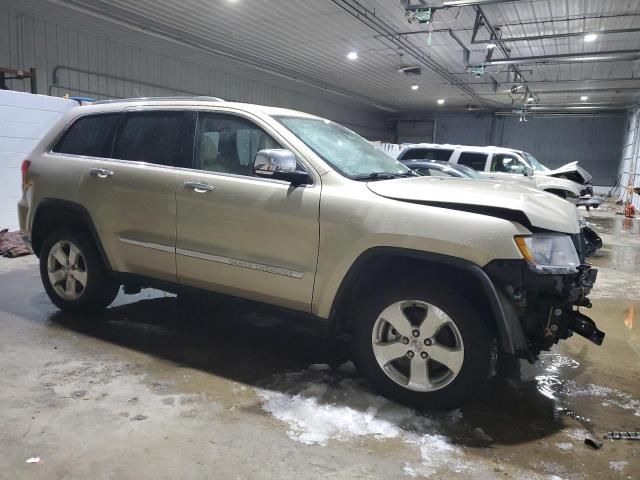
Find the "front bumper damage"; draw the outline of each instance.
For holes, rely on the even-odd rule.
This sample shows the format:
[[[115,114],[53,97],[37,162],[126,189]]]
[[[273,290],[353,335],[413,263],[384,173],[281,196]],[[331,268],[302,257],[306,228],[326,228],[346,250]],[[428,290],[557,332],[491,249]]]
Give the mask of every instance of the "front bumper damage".
[[[598,329],[594,321],[580,311],[581,308],[591,308],[591,303],[588,296],[597,276],[597,270],[586,264],[580,266],[576,273],[564,274],[547,274],[536,271],[523,260],[496,260],[488,264],[484,269],[498,290],[500,301],[510,326],[510,332],[513,352],[516,356],[533,361],[537,358],[541,351],[549,349],[560,340],[570,337],[574,332],[588,339],[598,345],[602,344],[605,334]]]

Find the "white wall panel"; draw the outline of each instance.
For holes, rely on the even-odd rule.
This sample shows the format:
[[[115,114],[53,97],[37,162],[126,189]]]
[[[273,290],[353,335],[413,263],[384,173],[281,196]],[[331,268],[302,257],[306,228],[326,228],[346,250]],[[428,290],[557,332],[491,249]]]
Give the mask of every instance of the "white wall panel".
[[[41,137],[60,117],[77,103],[69,100],[25,93],[0,90],[0,229],[8,228],[12,230],[18,230],[17,203],[21,195],[21,178],[20,167],[23,160],[28,158],[30,152]]]

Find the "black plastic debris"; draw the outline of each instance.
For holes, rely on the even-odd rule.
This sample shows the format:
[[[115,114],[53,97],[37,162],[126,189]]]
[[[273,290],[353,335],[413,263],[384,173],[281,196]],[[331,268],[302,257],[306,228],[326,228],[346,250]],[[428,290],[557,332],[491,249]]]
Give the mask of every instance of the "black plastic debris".
[[[640,432],[636,431],[635,432],[615,431],[610,432],[606,432],[605,439],[616,440],[633,440],[640,441]]]
[[[586,445],[596,450],[602,448],[603,444],[602,442],[596,441],[590,438],[586,438],[584,441],[585,445]]]

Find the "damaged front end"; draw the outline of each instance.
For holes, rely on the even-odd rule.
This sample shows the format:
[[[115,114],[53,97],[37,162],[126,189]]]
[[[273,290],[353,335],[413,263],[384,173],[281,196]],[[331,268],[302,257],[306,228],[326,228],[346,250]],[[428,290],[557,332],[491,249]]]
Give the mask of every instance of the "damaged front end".
[[[565,262],[571,265],[560,268],[541,265],[539,261],[550,258],[530,253],[524,255],[525,260],[494,260],[486,266],[485,270],[498,290],[503,309],[511,326],[512,352],[519,357],[534,361],[543,350],[548,350],[560,340],[568,338],[575,332],[598,345],[602,344],[605,334],[599,330],[593,320],[581,312],[580,308],[590,308],[591,304],[588,295],[596,280],[597,270],[586,264],[579,249],[575,251],[576,258]],[[581,241],[577,234],[571,241],[578,248]]]

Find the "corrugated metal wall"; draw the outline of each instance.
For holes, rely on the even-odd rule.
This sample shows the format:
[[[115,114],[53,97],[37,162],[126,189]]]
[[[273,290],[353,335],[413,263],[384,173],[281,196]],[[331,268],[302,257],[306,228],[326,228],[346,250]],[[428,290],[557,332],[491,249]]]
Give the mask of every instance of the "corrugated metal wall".
[[[342,123],[370,139],[388,140],[384,113],[353,99],[299,82],[255,69],[224,57],[200,51],[104,21],[100,28],[94,28],[99,19],[93,19],[91,30],[77,17],[75,22],[61,17],[57,23],[0,7],[0,66],[19,69],[36,68],[38,93],[59,96],[69,93],[73,96],[87,96],[99,99],[117,97],[174,95],[194,94],[218,96],[227,100],[279,106],[310,112]],[[29,84],[25,81],[12,81],[8,84],[15,90],[29,91]]]
[[[435,116],[436,124],[436,142],[471,145],[494,145],[522,149],[531,153],[544,164],[551,168],[556,168],[573,161],[579,161],[594,177],[594,184],[604,186],[613,186],[617,180],[625,129],[625,114],[604,116],[582,117],[549,117],[529,118],[527,122],[521,122],[515,117],[498,117],[488,114],[439,114]],[[425,132],[432,128],[434,118],[428,118],[423,121]],[[411,142],[415,139],[399,135],[398,142]],[[423,137],[422,141],[431,142],[431,135]],[[414,124],[414,129],[419,129],[417,120]]]
[[[613,186],[617,180],[624,135],[625,116],[621,114],[616,116],[572,117],[531,118],[526,122],[520,122],[514,117],[504,118],[496,134],[501,135],[501,145],[525,150],[531,153],[544,164],[552,168],[561,166],[570,162],[577,161],[593,175],[594,185]]]
[[[620,166],[620,171],[621,179],[620,183],[621,189],[620,200],[626,200],[631,198],[635,207],[640,210],[640,195],[632,194],[627,191],[627,186],[640,187],[640,106],[630,111],[627,119],[625,137],[622,159]]]

